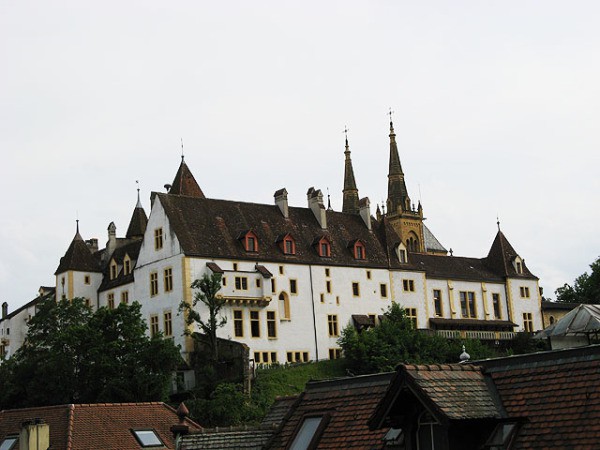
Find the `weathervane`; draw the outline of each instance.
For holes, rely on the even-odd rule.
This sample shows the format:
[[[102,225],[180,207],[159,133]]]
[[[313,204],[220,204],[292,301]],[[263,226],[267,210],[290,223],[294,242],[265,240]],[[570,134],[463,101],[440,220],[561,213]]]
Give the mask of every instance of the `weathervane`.
[[[394,113],[394,112],[390,106],[388,114],[390,117],[390,122],[392,122],[392,116]]]
[[[184,159],[184,147],[183,140],[181,137],[181,156],[183,162]]]

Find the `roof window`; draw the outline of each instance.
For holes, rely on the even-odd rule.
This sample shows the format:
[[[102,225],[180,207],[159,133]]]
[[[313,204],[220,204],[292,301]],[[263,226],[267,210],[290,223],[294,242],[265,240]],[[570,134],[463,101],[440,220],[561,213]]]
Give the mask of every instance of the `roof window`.
[[[296,244],[294,238],[288,232],[278,238],[277,242],[280,248],[284,254],[289,255],[296,255]]]
[[[163,447],[164,443],[157,434],[155,430],[151,429],[146,429],[144,430],[131,430],[133,434],[138,442],[143,448],[154,447]]]
[[[319,416],[305,417],[294,438],[288,450],[303,450],[311,448],[315,448],[322,433],[329,420],[329,415],[323,415]]]
[[[17,443],[18,436],[14,435],[12,436],[7,436],[0,444],[0,450],[9,450],[16,449],[16,441]]]
[[[329,239],[324,236],[317,240],[313,243],[317,246],[317,251],[320,257],[330,257],[331,255],[331,247]]]
[[[351,248],[353,255],[354,259],[361,260],[362,260],[366,259],[366,248],[364,244],[361,240],[356,240],[351,242]]]
[[[245,250],[248,252],[258,252],[259,247],[258,246],[258,239],[255,233],[252,230],[241,233],[239,239],[241,240]]]

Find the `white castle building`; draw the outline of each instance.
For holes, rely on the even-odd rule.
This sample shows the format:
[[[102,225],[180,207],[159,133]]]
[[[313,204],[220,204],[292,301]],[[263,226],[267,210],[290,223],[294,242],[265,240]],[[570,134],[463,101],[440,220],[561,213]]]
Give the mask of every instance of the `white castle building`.
[[[305,208],[288,205],[286,189],[275,191],[273,204],[257,204],[206,198],[183,158],[168,193],[151,193],[151,211],[148,217],[138,200],[124,238],[117,237],[115,224],[110,222],[106,247],[100,250],[97,239],[84,240],[78,231],[57,267],[55,292],[58,298],[84,297],[93,308],[114,307],[120,302],[139,301],[151,334],[161,331],[181,345],[184,357],[192,350],[190,339],[184,336],[185,322],[178,310],[181,301],[193,301],[192,281],[207,273],[222,274],[221,297],[226,300],[226,325],[218,330],[219,337],[245,343],[256,363],[292,362],[339,357],[338,337],[344,326],[366,327],[376,325],[382,312],[394,301],[402,305],[418,327],[429,329],[448,337],[464,336],[492,340],[511,339],[518,330],[531,332],[542,328],[541,301],[538,281],[499,229],[485,259],[449,255],[423,223],[423,209],[420,203],[414,208],[407,191],[391,121],[387,212],[378,209],[372,217],[368,198],[359,199],[348,144],[346,139],[343,207],[340,213],[324,204],[321,191],[310,187]],[[28,317],[35,312],[36,299],[10,314],[5,303],[0,322],[0,352],[11,355],[23,342]],[[44,288],[39,298],[55,293],[52,288]]]

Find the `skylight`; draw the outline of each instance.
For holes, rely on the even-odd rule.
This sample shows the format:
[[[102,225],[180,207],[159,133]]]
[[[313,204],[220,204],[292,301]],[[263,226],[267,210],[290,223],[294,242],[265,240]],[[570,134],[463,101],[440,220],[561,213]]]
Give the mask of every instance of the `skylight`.
[[[318,417],[306,417],[303,422],[290,447],[289,450],[306,450],[311,443],[324,417],[320,416]]]
[[[140,444],[143,448],[150,447],[161,447],[165,446],[154,430],[132,430],[132,432]]]
[[[0,450],[10,450],[14,449],[18,438],[17,436],[7,436],[0,444]]]

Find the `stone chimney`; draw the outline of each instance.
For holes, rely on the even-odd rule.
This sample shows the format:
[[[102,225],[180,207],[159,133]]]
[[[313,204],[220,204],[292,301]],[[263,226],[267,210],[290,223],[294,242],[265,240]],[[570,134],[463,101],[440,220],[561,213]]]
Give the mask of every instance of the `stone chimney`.
[[[177,417],[178,415],[179,420],[178,424],[171,426],[170,430],[173,434],[173,436],[176,441],[181,437],[185,435],[189,434],[189,427],[186,423],[187,416],[189,415],[189,411],[182,401],[176,411]]]
[[[96,238],[92,238],[90,239],[85,241],[88,247],[92,253],[94,253],[98,251],[98,239]]]
[[[50,448],[49,425],[45,423],[43,419],[36,418],[22,423],[19,439],[19,450],[44,450]]]
[[[7,302],[3,302],[2,305],[2,309],[1,318],[4,319],[8,314],[8,304]]]
[[[315,190],[314,187],[310,187],[307,193],[308,206],[309,206],[322,229],[327,229],[326,209],[323,202],[323,196],[321,190]]]
[[[111,222],[108,227],[108,241],[106,245],[106,254],[107,260],[111,256],[116,248],[117,241],[116,234],[116,225],[112,222]]]
[[[359,200],[359,213],[362,219],[369,230],[371,231],[372,227],[371,225],[370,202],[368,198],[369,197],[366,197]]]
[[[288,204],[288,200],[287,196],[288,194],[287,189],[283,188],[278,190],[274,193],[275,203],[279,208],[282,214],[285,218],[289,218]]]

